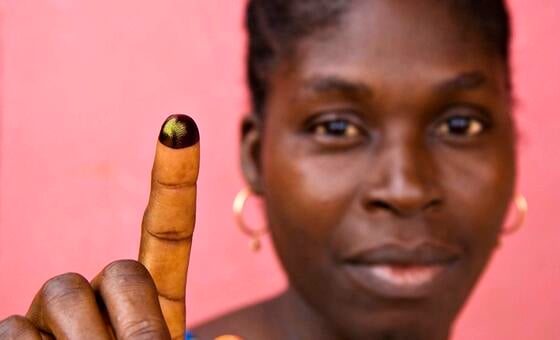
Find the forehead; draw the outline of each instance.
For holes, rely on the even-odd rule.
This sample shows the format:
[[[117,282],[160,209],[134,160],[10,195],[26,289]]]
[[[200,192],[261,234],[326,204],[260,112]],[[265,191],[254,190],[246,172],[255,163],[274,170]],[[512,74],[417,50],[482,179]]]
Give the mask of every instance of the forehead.
[[[497,53],[488,53],[479,33],[460,15],[446,1],[436,0],[374,0],[354,0],[336,25],[316,32],[302,39],[297,46],[294,57],[290,59],[290,68],[305,77],[312,77],[319,73],[342,73],[351,77],[364,77],[370,73],[378,77],[398,77],[409,80],[422,77],[443,79],[459,72],[463,73],[475,70],[499,76],[503,68],[495,66],[502,63]]]

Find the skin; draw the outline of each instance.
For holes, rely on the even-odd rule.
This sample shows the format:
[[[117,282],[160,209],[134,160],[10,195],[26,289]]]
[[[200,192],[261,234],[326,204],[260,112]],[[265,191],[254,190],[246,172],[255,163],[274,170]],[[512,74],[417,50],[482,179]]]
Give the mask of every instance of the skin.
[[[204,325],[195,330],[203,340],[228,332],[250,339],[447,339],[454,320],[498,244],[503,219],[512,196],[515,174],[515,141],[505,63],[473,32],[439,1],[355,1],[342,18],[340,26],[323,29],[301,40],[289,56],[279,61],[270,76],[270,88],[264,120],[248,116],[243,123],[242,162],[247,183],[265,200],[269,227],[278,254],[290,281],[289,289],[279,297],[239,310]],[[78,274],[65,274],[49,280],[38,292],[26,317],[16,316],[0,321],[0,339],[112,339],[167,339],[180,333],[176,325],[184,321],[184,276],[176,278],[166,264],[186,267],[194,214],[194,174],[184,170],[199,159],[190,148],[177,151],[158,144],[150,204],[144,220],[140,261],[118,261],[107,266],[91,283]],[[367,248],[391,243],[404,248],[426,243],[454,253],[454,261],[441,276],[439,283],[420,295],[402,296],[364,288],[348,275],[348,255]],[[450,129],[450,123],[466,127]]]
[[[60,275],[47,281],[39,291],[33,301],[26,316],[12,316],[0,322],[0,339],[152,339],[184,339],[185,325],[185,285],[195,218],[196,183],[199,166],[199,154],[198,131],[194,122],[189,117],[173,115],[164,123],[157,146],[152,175],[150,198],[142,223],[142,235],[138,261],[126,260],[116,261],[108,265],[90,282],[79,274],[71,273]]]
[[[356,1],[342,19],[341,25],[315,33],[299,42],[291,57],[279,62],[270,78],[270,92],[263,120],[249,118],[245,121],[243,144],[243,167],[248,183],[264,198],[272,240],[290,281],[287,292],[272,300],[225,316],[202,327],[199,331],[208,338],[219,330],[230,329],[247,338],[292,339],[448,339],[453,322],[498,244],[504,216],[512,196],[515,174],[514,131],[505,63],[495,52],[489,51],[478,33],[470,31],[439,1],[399,1]],[[420,298],[387,297],[383,294],[362,290],[345,271],[345,255],[355,250],[395,243],[407,247],[420,242],[435,244],[457,251],[458,259],[429,294]],[[449,124],[458,120],[467,122],[465,130],[449,130]]]

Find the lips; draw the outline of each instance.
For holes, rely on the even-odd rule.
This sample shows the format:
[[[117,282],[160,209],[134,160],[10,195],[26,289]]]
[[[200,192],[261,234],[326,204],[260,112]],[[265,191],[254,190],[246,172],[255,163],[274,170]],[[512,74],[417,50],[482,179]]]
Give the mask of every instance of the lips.
[[[371,274],[391,285],[403,287],[409,287],[420,286],[428,283],[436,277],[445,267],[441,265],[417,266],[413,265],[407,266],[383,265],[374,265],[369,268],[371,270]]]
[[[444,278],[458,261],[461,255],[460,248],[434,242],[423,242],[414,247],[396,243],[379,246],[356,252],[344,257],[343,268],[351,281],[361,288],[371,293],[385,297],[394,298],[420,298],[429,296],[443,288]]]

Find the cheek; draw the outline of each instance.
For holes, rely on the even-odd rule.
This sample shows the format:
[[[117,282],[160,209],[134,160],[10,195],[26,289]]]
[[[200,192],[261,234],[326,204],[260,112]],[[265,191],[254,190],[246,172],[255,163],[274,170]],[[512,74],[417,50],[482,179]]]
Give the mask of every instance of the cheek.
[[[367,162],[363,153],[318,154],[310,151],[294,135],[281,138],[272,133],[263,145],[262,162],[268,221],[279,256],[284,258],[290,257],[300,262],[303,256],[314,262],[331,257],[333,250],[333,239],[337,228],[354,203],[360,178],[363,174],[363,168]]]
[[[441,170],[440,178],[444,188],[445,199],[459,225],[457,229],[459,236],[466,244],[470,251],[475,254],[482,253],[488,253],[496,244],[512,192],[515,174],[513,152],[504,152],[503,148],[490,149],[485,152],[469,153],[459,153],[452,151],[444,151],[440,158],[446,161],[438,166]]]
[[[327,239],[331,230],[336,226],[353,203],[366,160],[360,155],[341,154],[337,155],[310,155],[306,150],[286,148],[281,150],[277,148],[268,148],[269,152],[264,158],[263,169],[266,191],[266,201],[270,211],[277,221],[282,224],[282,228],[296,229],[300,233],[312,235],[317,239]]]

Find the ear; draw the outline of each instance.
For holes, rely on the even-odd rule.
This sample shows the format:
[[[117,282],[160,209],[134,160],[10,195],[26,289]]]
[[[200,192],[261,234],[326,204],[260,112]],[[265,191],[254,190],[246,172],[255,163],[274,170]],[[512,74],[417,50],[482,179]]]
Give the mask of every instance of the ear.
[[[243,118],[241,125],[241,148],[240,146],[241,163],[243,175],[248,185],[255,194],[260,195],[263,193],[261,164],[261,154],[262,132],[261,119],[253,115],[248,115]]]

